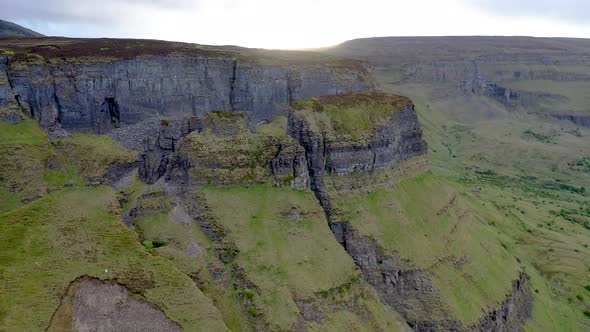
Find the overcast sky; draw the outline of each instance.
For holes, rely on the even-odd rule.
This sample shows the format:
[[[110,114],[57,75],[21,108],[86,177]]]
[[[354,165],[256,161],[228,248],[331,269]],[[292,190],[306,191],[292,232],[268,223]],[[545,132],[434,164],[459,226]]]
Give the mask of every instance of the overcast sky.
[[[0,0],[0,18],[20,24],[44,34],[73,37],[121,37],[162,39],[219,45],[230,44],[252,47],[275,48],[307,48],[333,45],[353,38],[382,36],[500,35],[583,37],[590,38],[590,0],[365,0],[359,1],[337,0],[54,0]]]

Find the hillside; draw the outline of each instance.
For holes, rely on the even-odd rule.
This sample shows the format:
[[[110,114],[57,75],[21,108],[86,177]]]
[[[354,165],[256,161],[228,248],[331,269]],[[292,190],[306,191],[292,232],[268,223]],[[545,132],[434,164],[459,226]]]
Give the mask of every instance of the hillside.
[[[590,236],[587,210],[589,202],[586,190],[590,184],[589,172],[584,166],[589,155],[590,132],[586,120],[590,115],[587,105],[589,40],[516,37],[445,37],[399,38],[392,37],[353,40],[322,52],[368,61],[381,88],[387,92],[403,94],[413,99],[429,148],[429,158],[433,171],[460,187],[481,204],[478,210],[492,219],[490,226],[503,246],[525,267],[535,289],[533,318],[526,326],[527,330],[588,330],[589,322],[583,312],[589,308],[584,287],[590,280],[588,241]]]
[[[8,21],[0,20],[0,38],[26,37],[30,38],[33,37],[42,37],[45,36],[41,34],[21,26],[14,23]]]

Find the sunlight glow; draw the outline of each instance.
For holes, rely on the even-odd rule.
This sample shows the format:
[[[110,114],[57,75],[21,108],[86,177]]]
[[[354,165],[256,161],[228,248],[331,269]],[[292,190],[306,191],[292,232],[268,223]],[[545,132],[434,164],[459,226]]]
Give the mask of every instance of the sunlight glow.
[[[96,21],[81,22],[68,24],[52,24],[22,21],[16,23],[23,23],[51,35],[62,35],[76,37],[119,37],[161,39],[217,45],[229,44],[250,47],[291,49],[330,46],[354,38],[386,36],[496,35],[562,36],[577,37],[590,37],[590,26],[541,17],[503,16],[485,11],[468,0],[435,1],[431,0],[366,0],[362,1],[340,0],[302,0],[296,1],[264,0],[221,0],[217,1],[189,0],[169,0],[170,6],[138,4],[140,0],[128,0],[122,1],[106,0],[101,3],[93,2],[76,2],[76,14],[85,17],[100,12],[111,19],[121,13],[126,13],[121,20],[114,19],[107,24],[96,17]]]

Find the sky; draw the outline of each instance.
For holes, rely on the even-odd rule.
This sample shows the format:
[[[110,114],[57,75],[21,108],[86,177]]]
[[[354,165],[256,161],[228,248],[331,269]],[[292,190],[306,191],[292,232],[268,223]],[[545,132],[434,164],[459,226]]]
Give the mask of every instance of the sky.
[[[340,0],[0,0],[0,19],[11,21],[47,35],[55,36],[82,37],[146,38],[189,42],[214,45],[238,45],[248,47],[293,49],[330,46],[355,38],[386,36],[498,35],[517,35],[555,37],[575,37],[590,38],[590,0],[364,0],[360,1]]]

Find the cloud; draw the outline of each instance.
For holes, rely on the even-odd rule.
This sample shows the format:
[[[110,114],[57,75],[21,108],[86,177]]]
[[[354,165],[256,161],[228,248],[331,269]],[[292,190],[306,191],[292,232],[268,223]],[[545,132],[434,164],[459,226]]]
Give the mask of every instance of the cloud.
[[[498,15],[507,16],[520,16],[557,19],[565,21],[586,24],[590,24],[590,1],[586,0],[465,0],[466,3]]]
[[[89,0],[0,0],[0,8],[3,8],[1,15],[3,19],[10,20],[43,20],[48,23],[67,24],[79,22],[94,23],[123,23],[127,20],[133,20],[137,13],[141,15],[143,11],[154,9],[165,11],[181,11],[190,10],[198,7],[200,1],[190,0],[101,0],[99,1]]]
[[[142,33],[146,26],[158,26],[158,15],[167,16],[197,11],[205,0],[68,0],[0,0],[0,6],[3,10],[0,14],[0,19],[9,20],[48,35],[76,37],[99,37],[103,36],[120,37],[148,36]]]
[[[285,48],[307,48],[331,45],[355,38],[382,36],[507,35],[590,37],[590,0],[345,0],[0,0],[0,17],[51,36],[86,37],[141,38],[171,40],[220,45],[232,44],[250,47]]]

